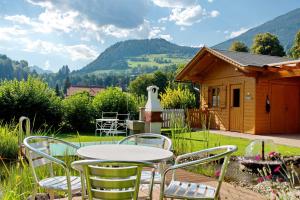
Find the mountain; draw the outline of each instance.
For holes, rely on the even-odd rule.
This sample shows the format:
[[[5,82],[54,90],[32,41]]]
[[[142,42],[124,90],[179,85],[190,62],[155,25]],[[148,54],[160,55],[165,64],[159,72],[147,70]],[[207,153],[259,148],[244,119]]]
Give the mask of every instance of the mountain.
[[[273,34],[277,35],[281,43],[286,51],[290,49],[293,44],[296,33],[299,31],[300,27],[300,8],[298,8],[280,16],[261,25],[251,29],[244,33],[236,37],[216,45],[212,47],[214,48],[221,49],[228,49],[233,41],[241,41],[245,43],[248,47],[251,47],[253,39],[256,34],[261,33],[269,32]]]
[[[38,74],[46,74],[53,73],[53,72],[49,70],[45,70],[37,66],[30,66],[29,68],[31,73],[32,72],[34,71]]]
[[[169,42],[163,39],[145,39],[141,40],[130,40],[119,42],[109,47],[102,53],[93,61],[89,64],[76,72],[83,73],[89,73],[100,70],[117,70],[127,69],[131,66],[127,61],[149,61],[149,58],[144,58],[143,55],[155,54],[168,55],[169,57],[188,58],[192,57],[199,49],[190,47],[182,46],[177,45]],[[159,65],[162,62],[168,62],[172,59],[165,60],[161,57],[155,59]]]

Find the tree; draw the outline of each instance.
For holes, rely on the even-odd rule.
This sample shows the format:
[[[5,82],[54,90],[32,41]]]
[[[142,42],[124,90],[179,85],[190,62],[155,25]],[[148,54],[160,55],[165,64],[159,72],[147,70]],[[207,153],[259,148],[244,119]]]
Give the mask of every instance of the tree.
[[[60,90],[58,84],[56,84],[55,91],[57,96],[60,96]]]
[[[257,34],[254,38],[252,48],[251,46],[251,51],[256,54],[268,55],[275,56],[281,56],[281,57],[286,55],[284,51],[284,49],[280,43],[280,42],[277,37],[277,36],[270,33],[260,33],[262,34]]]
[[[130,82],[129,86],[129,90],[130,92],[135,94],[139,96],[144,95],[142,96],[147,96],[147,92],[146,88],[149,86],[154,84],[154,78],[153,74],[144,74],[139,76],[132,81]]]
[[[196,106],[196,98],[194,94],[190,92],[191,91],[187,88],[180,85],[173,89],[172,88],[168,86],[166,89],[165,93],[164,93],[160,95],[161,99],[161,103],[163,107],[163,108],[168,109],[185,108],[183,109],[190,108],[195,108]]]
[[[240,41],[234,41],[231,45],[229,49],[229,50],[239,52],[249,52],[249,50],[246,44]]]
[[[68,93],[67,92],[67,90],[71,85],[71,84],[69,76],[67,76],[64,84],[64,94]]]
[[[40,79],[29,77],[28,80],[17,81],[17,80],[4,81],[0,83],[0,121],[8,122],[19,119],[22,116],[26,116],[30,118],[34,123],[35,128],[41,128],[46,124],[52,127],[58,127],[61,122],[62,118],[61,99],[57,97],[54,90],[49,88],[47,84]]]
[[[79,131],[91,131],[94,127],[92,123],[94,119],[94,110],[92,104],[92,98],[89,94],[89,93],[85,91],[86,92],[77,93],[64,99],[62,102],[64,113],[64,115],[63,120],[65,124],[64,125],[74,130]]]
[[[116,112],[124,114],[131,112],[136,113],[138,108],[137,107],[137,103],[132,95],[128,93],[122,92],[120,88],[112,87],[106,89],[102,92],[98,93],[93,100],[93,105],[95,109],[96,115],[97,117],[101,117],[101,113],[104,112]]]
[[[300,30],[299,30],[295,37],[294,43],[291,49],[290,48],[289,56],[295,59],[296,59],[300,58]]]

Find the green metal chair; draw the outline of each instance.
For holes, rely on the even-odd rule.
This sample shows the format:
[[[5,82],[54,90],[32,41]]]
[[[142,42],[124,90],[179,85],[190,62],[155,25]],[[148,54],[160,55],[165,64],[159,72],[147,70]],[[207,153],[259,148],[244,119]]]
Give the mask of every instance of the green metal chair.
[[[56,138],[45,136],[31,136],[24,139],[24,145],[26,149],[26,156],[32,169],[36,184],[40,187],[44,188],[48,191],[50,195],[50,199],[54,199],[54,191],[66,191],[68,194],[68,199],[70,200],[72,199],[72,195],[81,191],[81,181],[80,177],[75,176],[71,176],[71,173],[66,163],[59,159],[52,156],[50,147],[52,143],[61,143],[73,149],[78,149],[79,147],[73,144]],[[40,167],[47,167],[47,171],[49,172],[48,177],[41,180],[39,178],[38,173],[36,170]],[[65,176],[55,176],[53,167],[53,163],[63,168]],[[36,186],[32,196],[35,200],[36,190]]]
[[[178,156],[175,161],[175,164],[167,169],[165,171],[162,176],[162,179],[160,195],[160,200],[163,200],[164,198],[185,199],[196,199],[215,200],[219,199],[219,195],[222,183],[226,172],[230,157],[233,152],[237,151],[237,147],[232,145],[222,146],[203,150]],[[185,168],[202,164],[206,164],[210,162],[219,160],[224,158],[224,159],[218,179],[217,187],[212,187],[204,184],[198,183],[186,182],[182,182],[176,178],[176,170],[181,168]],[[170,183],[166,186],[166,174],[171,171],[172,173],[172,179]]]
[[[110,200],[120,200],[131,199],[136,200],[138,197],[141,173],[143,167],[148,167],[152,168],[155,166],[153,164],[145,162],[106,161],[100,160],[83,160],[79,161],[76,161],[71,164],[72,167],[77,170],[83,172],[85,182],[88,196],[89,200],[101,199]]]
[[[159,148],[165,149],[166,150],[171,151],[172,147],[172,143],[171,139],[165,136],[160,134],[150,133],[140,133],[142,134],[137,134],[131,135],[121,140],[120,140],[118,144],[137,145],[154,147]],[[148,170],[143,170],[142,172],[141,179],[141,183],[144,184],[149,184],[150,187],[153,187],[153,184],[161,184],[161,178],[162,178],[160,173],[159,170],[152,172]],[[157,169],[162,169],[166,165],[165,161],[164,163],[160,163],[157,165]],[[153,188],[149,188],[149,197],[151,200],[152,196],[152,192]],[[154,173],[154,176],[152,176],[152,173]],[[152,184],[149,183],[154,183]]]

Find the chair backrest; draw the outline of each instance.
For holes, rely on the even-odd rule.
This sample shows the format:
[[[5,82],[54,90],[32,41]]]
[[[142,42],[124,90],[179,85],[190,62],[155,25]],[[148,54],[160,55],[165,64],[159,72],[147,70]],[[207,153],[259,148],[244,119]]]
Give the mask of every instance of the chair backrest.
[[[176,158],[174,168],[177,168],[176,166],[181,167],[189,167],[194,165],[198,165],[208,163],[213,161],[220,160],[224,158],[218,179],[218,183],[216,189],[215,196],[216,198],[219,194],[222,182],[223,182],[224,178],[230,159],[231,154],[237,151],[237,146],[231,145],[227,145],[225,146],[221,146],[202,150],[195,152],[189,153],[182,155],[181,155]],[[176,170],[173,170],[172,180],[176,180]]]
[[[50,147],[52,143],[62,143],[70,146],[74,148],[79,148],[77,146],[59,139],[51,137],[45,136],[32,136],[25,138],[23,142],[26,149],[26,156],[32,169],[33,174],[36,181],[37,182],[39,182],[38,173],[37,175],[36,168],[41,167],[47,165],[47,171],[51,177],[54,176],[53,165],[53,163],[66,167],[66,165],[63,161],[56,158],[51,155],[51,149]]]
[[[150,133],[144,133],[140,134],[135,134],[127,137],[121,140],[118,144],[124,144],[135,145],[148,146],[160,148],[171,151],[170,150],[172,149],[172,140],[165,136],[160,134]]]
[[[117,119],[118,113],[119,112],[102,112],[102,119]]]
[[[72,162],[72,167],[77,170],[83,172],[86,183],[86,187],[88,195],[88,200],[97,199],[104,199],[108,200],[113,199],[115,200],[132,199],[136,200],[138,196],[141,174],[142,167],[149,167],[154,168],[153,164],[144,162],[122,162],[114,161],[92,160],[83,160],[79,161]]]
[[[120,122],[120,120],[124,121],[129,120],[130,114],[128,113],[126,114],[117,114],[117,117]]]

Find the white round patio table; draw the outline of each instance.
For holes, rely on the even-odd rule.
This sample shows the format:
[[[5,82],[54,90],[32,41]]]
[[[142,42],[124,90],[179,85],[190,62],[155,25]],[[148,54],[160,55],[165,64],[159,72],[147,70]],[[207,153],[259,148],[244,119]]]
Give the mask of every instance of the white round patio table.
[[[105,144],[101,145],[94,145],[82,147],[77,150],[77,156],[87,159],[111,160],[114,161],[134,161],[132,162],[138,161],[158,163],[164,161],[171,159],[173,156],[173,152],[159,148],[145,146],[133,145],[111,144]]]

